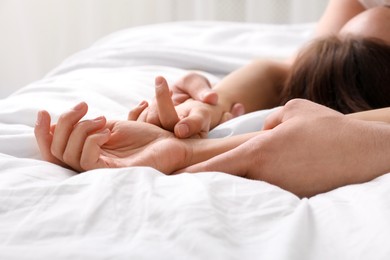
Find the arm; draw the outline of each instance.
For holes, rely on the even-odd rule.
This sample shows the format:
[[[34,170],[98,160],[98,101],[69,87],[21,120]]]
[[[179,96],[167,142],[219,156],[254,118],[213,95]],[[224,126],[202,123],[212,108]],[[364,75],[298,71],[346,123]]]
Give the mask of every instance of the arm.
[[[219,105],[222,105],[224,111],[229,111],[230,107],[235,103],[240,103],[244,105],[246,112],[251,112],[256,110],[274,107],[280,104],[280,93],[282,85],[287,76],[290,67],[293,62],[294,58],[290,58],[287,62],[281,62],[269,60],[255,60],[246,66],[235,71],[228,75],[220,82],[214,88],[218,95],[220,100]],[[337,34],[344,25],[352,18],[366,9],[356,0],[331,0],[328,5],[316,28],[315,37],[321,37],[332,34]]]
[[[352,18],[365,10],[365,8],[360,4],[358,0],[330,0],[328,5],[324,13],[318,23],[315,33],[315,37],[323,37],[329,35],[333,35],[338,34],[342,27]]]
[[[265,181],[292,192],[301,197],[308,197],[347,185],[367,182],[390,171],[390,161],[388,157],[390,153],[390,125],[353,119],[345,116],[333,110],[306,100],[292,100],[281,109],[270,115],[266,122],[266,132],[256,136],[234,149],[214,157],[209,160],[182,170],[183,172],[220,171]]]
[[[222,81],[215,85],[213,89],[218,93],[219,98],[218,106],[221,106],[223,111],[229,111],[233,104],[238,103],[244,104],[245,112],[250,112],[262,109],[271,108],[280,105],[280,95],[284,81],[287,76],[289,68],[288,64],[282,62],[267,60],[260,60],[258,59],[226,76]]]
[[[279,98],[281,87],[295,58],[295,55],[285,62],[280,62],[268,60],[256,60],[248,65],[233,72],[227,76],[218,84],[214,88],[221,100],[220,103],[226,112],[235,103],[240,103],[244,105],[247,112],[268,108],[280,105]],[[315,37],[323,37],[332,34],[337,34],[346,23],[352,18],[366,9],[356,0],[330,0],[328,5],[316,28]]]
[[[175,171],[188,167],[192,165],[206,161],[216,156],[224,153],[235,148],[240,145],[244,143],[250,139],[256,136],[260,135],[264,133],[264,131],[255,132],[223,138],[213,139],[183,139],[181,140],[185,145],[189,155],[186,162],[182,165],[178,167]],[[235,160],[235,157],[230,159]],[[243,177],[243,175],[237,174]]]
[[[103,117],[99,117],[93,120],[87,120],[79,121],[86,115],[88,108],[86,103],[80,103],[76,107],[61,115],[56,125],[50,126],[51,116],[45,111],[39,111],[35,131],[35,135],[43,159],[64,167],[69,167],[79,172],[99,168],[113,168],[133,166],[149,166],[168,174],[172,173],[180,169],[211,158],[216,155],[227,151],[246,141],[258,133],[254,133],[223,139],[176,139],[172,133],[152,124],[132,121],[108,121]],[[175,120],[178,120],[166,85],[157,85],[156,90],[156,97],[159,101],[157,108],[162,111],[161,116],[161,122],[167,127],[175,124]],[[137,118],[146,107],[142,101],[139,106],[133,110],[130,116]]]
[[[280,104],[280,95],[282,86],[295,59],[294,55],[284,62],[267,60],[255,60],[249,64],[233,72],[227,76],[212,89],[216,92],[210,92],[211,86],[207,79],[199,75],[192,73],[179,80],[179,84],[175,84],[173,88],[173,99],[178,101],[176,105],[190,99],[192,99],[217,106],[207,108],[207,113],[210,120],[206,126],[196,109],[187,112],[184,119],[180,119],[178,123],[188,130],[186,135],[182,135],[175,131],[176,136],[184,138],[203,132],[208,132],[208,130],[229,119],[247,112],[274,107]],[[317,27],[315,37],[320,37],[332,34],[337,34],[347,21],[358,14],[364,11],[363,6],[356,0],[331,0]],[[150,113],[144,113],[139,120],[159,125],[158,116],[153,111],[156,105],[152,104],[149,109]],[[202,107],[201,102],[192,107]],[[177,107],[179,115],[181,108]]]
[[[265,181],[292,192],[301,197],[314,195],[346,185],[367,182],[390,171],[390,162],[387,157],[390,152],[390,126],[383,124],[366,122],[349,118],[333,110],[305,100],[294,100],[270,116],[266,123],[267,131],[214,140],[196,139],[176,139],[171,133],[153,125],[141,122],[125,121],[104,124],[105,119],[79,121],[86,112],[86,104],[82,103],[78,109],[74,109],[62,115],[54,132],[50,128],[50,117],[45,113],[40,113],[35,130],[38,144],[44,159],[57,164],[69,166],[79,171],[98,168],[136,166],[150,166],[166,173],[172,173],[183,167],[181,172],[220,171],[244,177]]]
[[[240,103],[244,105],[246,112],[250,112],[273,107],[280,105],[280,95],[282,86],[295,59],[295,54],[284,62],[268,60],[255,60],[249,64],[233,72],[227,76],[213,88],[219,96],[219,105],[222,106],[224,111],[228,111],[233,104]],[[314,37],[322,37],[333,34],[337,34],[344,25],[352,18],[366,9],[356,0],[331,0],[328,5],[316,28]]]
[[[192,147],[197,158],[186,164],[191,165],[204,161],[224,152],[231,150],[247,141],[252,138],[260,135],[265,133],[264,131],[260,131],[241,135],[235,136],[227,138],[217,139],[205,139],[201,140],[193,139],[188,139],[186,142],[189,147]],[[347,118],[369,121],[390,123],[390,108],[381,108],[383,109],[378,109],[354,113],[346,115]],[[380,127],[375,124],[370,125],[366,125],[360,129],[367,128],[371,132],[377,132],[381,136],[380,139],[385,138],[382,140],[390,140],[390,127]],[[386,145],[379,150],[387,151]],[[372,141],[368,138],[364,138],[368,141],[368,140]],[[366,147],[370,147],[372,145],[366,145]],[[385,144],[389,144],[387,141]],[[381,159],[386,159],[385,157]]]
[[[213,91],[210,92],[211,85],[207,79],[201,75],[192,73],[175,83],[173,87],[173,94],[172,98],[175,102],[176,110],[180,117],[175,124],[168,127],[161,122],[157,112],[157,102],[154,100],[150,106],[140,114],[138,118],[131,115],[133,111],[130,111],[129,118],[154,124],[174,132],[177,137],[184,138],[201,133],[206,133],[217,125],[234,117],[241,115],[245,112],[250,112],[262,109],[271,108],[280,105],[280,94],[284,80],[286,79],[289,67],[286,63],[268,60],[255,60],[247,65],[231,73],[213,87]],[[188,132],[187,134],[181,134],[177,130],[179,125],[186,125]],[[156,78],[156,85],[161,84],[157,82],[161,77]],[[197,100],[189,98],[194,96]],[[167,85],[164,79],[163,84]]]
[[[390,108],[388,107],[389,108],[384,108],[371,110],[360,112],[350,114],[346,115],[351,118],[363,120],[368,121],[376,121],[390,123]]]
[[[80,121],[87,111],[87,104],[81,103],[78,109],[72,109],[62,115],[57,123],[54,132],[50,126],[50,115],[44,111],[39,112],[35,130],[36,139],[43,159],[64,167],[69,167],[79,172],[100,168],[116,168],[134,166],[147,166],[152,167],[166,174],[170,174],[178,170],[211,158],[236,147],[257,134],[253,133],[222,139],[179,139],[174,137],[172,133],[154,125],[142,122],[128,121],[106,121],[104,117],[100,117],[95,120],[86,120]]]
[[[219,101],[218,105],[222,106],[224,111],[228,111],[233,104],[240,103],[244,105],[246,112],[250,112],[273,107],[280,105],[280,95],[282,86],[289,72],[290,67],[294,64],[295,55],[285,62],[281,62],[269,60],[255,60],[246,66],[235,71],[230,74],[214,87],[219,97]],[[347,21],[358,14],[364,11],[364,7],[356,0],[331,0],[327,8],[319,22],[316,29],[315,37],[322,37],[332,34],[337,34]],[[212,122],[214,127],[216,122]]]

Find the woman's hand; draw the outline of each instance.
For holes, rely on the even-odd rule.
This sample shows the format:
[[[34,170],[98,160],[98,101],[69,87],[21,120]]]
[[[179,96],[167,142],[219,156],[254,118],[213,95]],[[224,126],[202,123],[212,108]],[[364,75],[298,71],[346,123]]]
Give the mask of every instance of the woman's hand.
[[[79,172],[99,168],[112,168],[132,166],[150,166],[162,172],[169,174],[182,167],[186,161],[187,151],[185,146],[169,132],[158,127],[147,123],[130,121],[107,121],[103,116],[92,120],[79,121],[86,114],[88,109],[87,104],[81,103],[73,109],[61,115],[56,125],[50,126],[50,115],[45,111],[40,111],[35,129],[35,134],[43,159],[50,162],[69,167]],[[142,111],[142,106],[139,106],[138,112]]]
[[[232,118],[243,114],[244,110],[242,104],[235,104],[228,112],[223,110],[218,104],[218,94],[212,90],[209,81],[202,75],[194,73],[190,73],[173,85],[171,95],[172,104],[175,106],[176,113],[179,117],[171,117],[170,122],[175,122],[172,124],[164,124],[161,114],[161,108],[159,114],[158,109],[159,104],[155,100],[135,119],[133,109],[129,114],[129,119],[146,122],[160,126],[167,130],[174,132],[177,137],[182,138],[187,138],[193,136],[197,136],[206,137],[209,130],[217,125],[226,121]],[[159,88],[169,89],[167,82],[163,77],[156,77],[156,96],[161,94],[158,91]],[[169,115],[163,115],[166,119]],[[164,93],[168,93],[164,89]]]

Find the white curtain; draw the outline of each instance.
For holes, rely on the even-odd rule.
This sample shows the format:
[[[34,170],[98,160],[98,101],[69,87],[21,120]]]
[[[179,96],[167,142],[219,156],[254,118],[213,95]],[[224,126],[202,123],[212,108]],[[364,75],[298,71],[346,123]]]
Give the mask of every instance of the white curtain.
[[[328,0],[0,0],[0,31],[1,35],[0,48],[0,99],[20,87],[41,77],[66,57],[79,50],[87,47],[99,38],[111,32],[121,29],[139,25],[163,22],[186,20],[220,20],[269,23],[293,23],[312,22],[318,19],[326,5]]]

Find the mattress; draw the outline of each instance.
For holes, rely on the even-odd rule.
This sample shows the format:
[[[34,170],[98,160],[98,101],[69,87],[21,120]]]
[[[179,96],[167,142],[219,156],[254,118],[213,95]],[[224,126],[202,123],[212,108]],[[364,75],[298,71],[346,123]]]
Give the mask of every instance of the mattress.
[[[177,22],[126,29],[107,36],[88,48],[69,57],[42,79],[26,86],[0,102],[0,259],[291,259],[390,259],[390,173],[366,183],[346,186],[309,198],[300,199],[293,194],[266,182],[250,180],[218,172],[185,173],[168,176],[150,167],[135,167],[91,170],[81,174],[41,160],[33,132],[37,111],[43,109],[49,110],[55,122],[61,113],[81,101],[87,102],[90,108],[87,119],[103,115],[111,119],[126,119],[128,111],[142,100],[153,98],[155,76],[164,75],[170,83],[191,71],[202,73],[215,83],[228,73],[256,58],[282,59],[291,55],[310,38],[314,24],[279,25],[223,22]],[[230,121],[211,131],[209,138],[217,138],[261,129],[263,119],[274,110],[266,110],[249,114]]]

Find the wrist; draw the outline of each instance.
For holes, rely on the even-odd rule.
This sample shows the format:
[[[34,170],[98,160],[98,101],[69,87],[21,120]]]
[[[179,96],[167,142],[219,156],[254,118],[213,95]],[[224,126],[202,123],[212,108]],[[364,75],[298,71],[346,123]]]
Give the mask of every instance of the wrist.
[[[233,149],[247,141],[251,138],[255,136],[264,133],[261,131],[259,132],[253,132],[245,134],[228,137],[224,138],[210,139],[180,139],[184,148],[185,159],[183,160],[182,167],[183,168],[190,166],[197,163],[205,161],[213,157]]]
[[[173,136],[174,141],[176,144],[176,152],[174,157],[175,163],[174,162],[175,167],[169,173],[173,173],[179,170],[187,167],[193,164],[193,157],[194,152],[193,145],[188,141],[193,139],[182,139],[174,137]]]
[[[346,133],[349,135],[353,135],[356,137],[351,142],[355,142],[355,147],[353,150],[359,154],[355,156],[355,161],[353,162],[355,165],[355,171],[351,171],[348,175],[349,180],[348,183],[360,183],[367,182],[384,174],[390,172],[390,161],[388,157],[390,153],[390,125],[385,123],[375,122],[368,122],[352,119],[351,124],[356,124],[355,131]]]
[[[365,152],[368,152],[369,160],[372,162],[370,168],[375,169],[375,175],[371,178],[376,178],[383,174],[390,172],[390,162],[389,158],[390,150],[390,125],[386,123],[378,122],[360,122],[367,124],[371,131],[371,139],[366,138],[370,144],[370,150]]]

